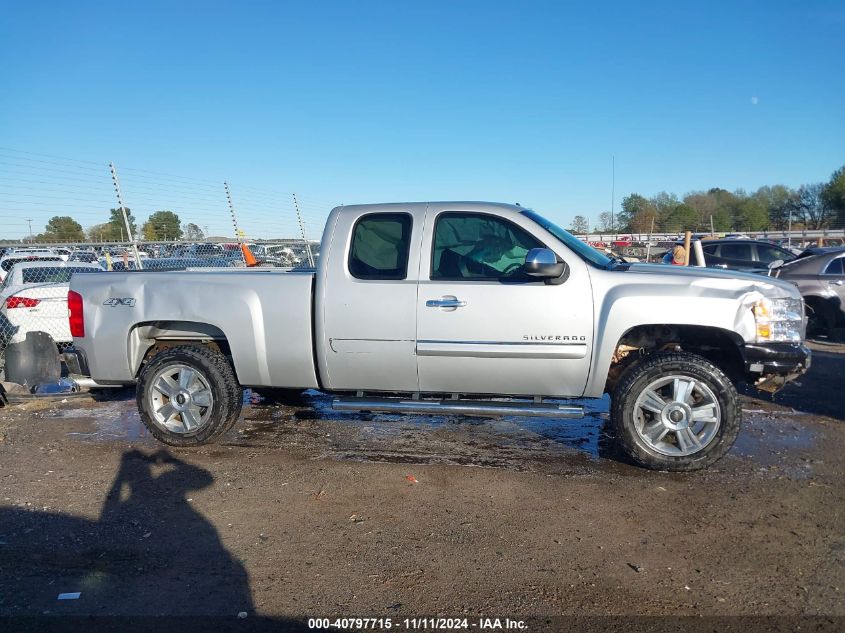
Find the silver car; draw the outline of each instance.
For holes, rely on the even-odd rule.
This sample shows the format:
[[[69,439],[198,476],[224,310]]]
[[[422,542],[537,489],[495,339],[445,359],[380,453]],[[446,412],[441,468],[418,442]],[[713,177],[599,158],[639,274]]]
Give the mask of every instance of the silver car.
[[[822,333],[832,337],[837,328],[845,326],[845,247],[814,249],[804,256],[786,264],[778,270],[780,278],[794,283],[799,289],[805,301],[808,317],[808,334],[817,334]]]

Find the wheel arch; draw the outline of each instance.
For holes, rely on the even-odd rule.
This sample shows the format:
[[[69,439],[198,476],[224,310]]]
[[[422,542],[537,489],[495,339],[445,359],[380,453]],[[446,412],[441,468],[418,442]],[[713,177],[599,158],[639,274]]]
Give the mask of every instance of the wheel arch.
[[[195,344],[207,346],[224,354],[228,359],[237,373],[227,335],[218,327],[208,323],[193,321],[169,320],[165,321],[157,321],[139,322],[130,329],[128,340],[128,354],[132,375],[137,379],[145,362],[158,351],[187,344]]]
[[[660,351],[684,351],[702,356],[718,367],[734,382],[743,379],[744,369],[741,348],[744,344],[743,338],[736,332],[722,328],[710,326],[683,324],[640,324],[630,328],[623,333],[616,343],[607,374],[605,391],[611,394],[623,371],[638,357]]]

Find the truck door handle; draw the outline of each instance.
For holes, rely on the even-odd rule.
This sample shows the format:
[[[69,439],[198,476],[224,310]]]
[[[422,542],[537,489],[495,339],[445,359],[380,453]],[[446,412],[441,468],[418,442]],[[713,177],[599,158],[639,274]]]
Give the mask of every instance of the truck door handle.
[[[445,296],[440,299],[430,299],[426,301],[426,307],[449,308],[454,309],[465,306],[467,305],[466,301],[463,301],[451,296]]]
[[[830,285],[834,285],[839,286],[845,285],[845,281],[841,280],[837,280],[829,282]]]

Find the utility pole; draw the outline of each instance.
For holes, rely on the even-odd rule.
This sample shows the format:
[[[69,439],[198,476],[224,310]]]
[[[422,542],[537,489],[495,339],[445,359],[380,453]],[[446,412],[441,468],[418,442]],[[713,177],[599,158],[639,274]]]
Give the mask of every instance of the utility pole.
[[[224,181],[224,188],[227,199],[228,206],[230,211],[231,217],[235,231],[235,235],[237,240],[239,244],[242,242],[241,238],[241,234],[238,225],[237,221],[234,207],[228,183],[227,181]]]
[[[32,224],[32,219],[27,219],[27,221],[29,225],[29,232],[30,244],[32,244],[34,240],[33,239],[32,229],[31,222]]]
[[[235,210],[233,203],[229,186],[227,181],[224,181],[224,187],[231,216],[238,244],[241,245],[241,249],[244,265],[248,265],[246,255],[242,246],[243,243],[240,230],[237,222]]]
[[[652,238],[654,231],[655,216],[653,214],[651,221],[651,226],[648,239],[647,246],[646,259],[646,263],[648,263],[650,258],[650,253]]]
[[[303,241],[305,245],[310,267],[314,268],[314,261],[310,246],[307,240],[305,232],[304,226],[298,204],[297,198],[295,193],[292,194],[298,221]]]
[[[127,234],[127,239],[131,242],[137,270],[143,269],[137,243],[132,234],[130,223],[128,219],[128,215],[123,200],[120,188],[119,181],[114,163],[110,161],[109,166],[120,210],[122,214]]]
[[[615,234],[615,209],[614,211],[615,203],[615,154],[612,157],[612,186],[611,209],[611,232]]]

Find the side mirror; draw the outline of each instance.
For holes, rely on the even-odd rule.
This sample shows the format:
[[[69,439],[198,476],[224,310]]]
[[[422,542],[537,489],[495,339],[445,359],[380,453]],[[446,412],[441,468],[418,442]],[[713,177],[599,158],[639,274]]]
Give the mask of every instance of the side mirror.
[[[772,277],[772,272],[777,271],[777,276],[779,276],[779,269],[784,266],[785,262],[781,259],[777,259],[768,264],[768,276]]]
[[[545,248],[533,248],[526,254],[524,266],[524,272],[531,276],[541,278],[558,278],[562,276],[566,270],[566,266],[565,262],[559,261],[556,255],[552,250]]]

